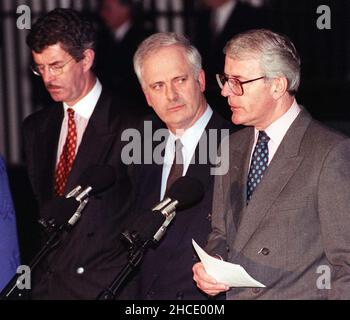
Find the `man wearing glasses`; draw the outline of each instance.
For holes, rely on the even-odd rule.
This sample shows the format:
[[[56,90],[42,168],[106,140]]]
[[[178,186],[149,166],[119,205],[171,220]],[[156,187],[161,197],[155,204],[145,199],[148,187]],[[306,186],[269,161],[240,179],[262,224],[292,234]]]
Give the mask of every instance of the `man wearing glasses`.
[[[40,207],[56,196],[64,196],[77,185],[83,172],[93,165],[103,165],[110,164],[114,169],[117,180],[113,187],[93,198],[85,209],[82,218],[62,244],[49,255],[43,265],[34,275],[33,298],[44,299],[94,299],[116,276],[119,262],[117,250],[118,239],[122,222],[127,212],[128,181],[126,177],[126,169],[120,158],[121,151],[120,136],[122,124],[118,106],[105,91],[91,69],[94,62],[95,31],[91,22],[70,9],[55,9],[37,21],[33,26],[27,40],[33,56],[32,72],[41,77],[46,88],[56,104],[38,111],[26,119],[23,127],[28,171],[32,186]]]
[[[306,110],[297,104],[295,97],[300,81],[300,59],[294,46],[287,37],[262,29],[249,31],[236,36],[229,41],[224,50],[226,55],[224,75],[217,76],[222,96],[227,97],[232,113],[232,123],[248,126],[229,137],[231,166],[228,174],[216,177],[213,204],[212,232],[209,237],[207,251],[229,262],[242,265],[251,276],[266,286],[265,288],[231,288],[225,283],[220,283],[206,273],[203,264],[198,263],[193,266],[194,278],[198,287],[212,297],[225,291],[227,299],[350,299],[350,212],[350,139],[327,128],[313,119]]]

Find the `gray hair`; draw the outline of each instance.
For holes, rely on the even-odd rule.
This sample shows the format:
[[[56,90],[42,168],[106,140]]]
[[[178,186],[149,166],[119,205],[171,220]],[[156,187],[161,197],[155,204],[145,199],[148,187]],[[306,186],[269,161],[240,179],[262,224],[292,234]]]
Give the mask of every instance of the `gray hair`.
[[[236,59],[242,59],[259,56],[260,58],[260,65],[265,76],[270,79],[283,76],[288,80],[288,86],[287,90],[291,95],[295,95],[300,85],[300,58],[294,45],[288,37],[271,31],[266,29],[255,29],[239,34],[232,38],[226,45],[223,52],[230,57]]]
[[[152,35],[145,39],[139,46],[135,54],[133,59],[134,67],[135,72],[142,86],[143,83],[142,78],[142,70],[145,59],[160,49],[166,47],[173,46],[177,46],[181,47],[185,49],[187,59],[190,66],[192,66],[193,72],[196,79],[199,77],[200,70],[202,69],[202,59],[200,54],[196,48],[190,44],[189,40],[185,36],[174,33],[166,32],[160,32]]]

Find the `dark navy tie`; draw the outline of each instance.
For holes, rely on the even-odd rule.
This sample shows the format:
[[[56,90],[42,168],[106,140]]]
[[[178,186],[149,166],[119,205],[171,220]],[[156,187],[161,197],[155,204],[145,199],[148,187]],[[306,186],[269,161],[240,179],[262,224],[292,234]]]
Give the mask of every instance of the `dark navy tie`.
[[[170,171],[167,181],[166,191],[168,191],[170,187],[178,178],[182,176],[183,172],[183,163],[184,161],[182,152],[183,146],[180,139],[176,139],[175,142],[175,151],[173,163],[171,168]]]
[[[248,176],[247,185],[247,205],[250,200],[254,191],[259,183],[260,183],[263,177],[264,173],[268,166],[269,153],[268,148],[268,143],[270,139],[265,131],[259,131],[258,139],[252,156],[250,168]]]

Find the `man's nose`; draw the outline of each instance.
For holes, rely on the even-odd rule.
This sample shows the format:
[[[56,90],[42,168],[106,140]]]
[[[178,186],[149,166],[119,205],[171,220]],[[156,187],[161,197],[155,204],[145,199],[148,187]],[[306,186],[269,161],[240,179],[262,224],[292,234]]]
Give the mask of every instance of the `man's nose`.
[[[49,69],[49,67],[45,67],[42,72],[41,75],[44,82],[45,83],[47,83],[51,81],[56,77],[52,75]]]
[[[167,86],[166,90],[166,94],[167,98],[169,101],[173,101],[177,99],[178,97],[177,89],[176,88],[174,84],[169,84],[171,85]]]
[[[228,82],[226,81],[221,91],[221,95],[225,97],[229,97],[228,96],[233,94],[230,88],[229,87]]]

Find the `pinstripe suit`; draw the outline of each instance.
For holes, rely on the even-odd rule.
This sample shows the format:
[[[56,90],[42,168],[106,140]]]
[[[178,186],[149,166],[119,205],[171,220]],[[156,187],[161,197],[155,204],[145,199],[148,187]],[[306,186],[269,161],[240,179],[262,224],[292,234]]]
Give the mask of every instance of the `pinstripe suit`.
[[[221,254],[227,261],[240,264],[255,278],[266,285],[265,289],[234,288],[227,292],[227,299],[327,299],[350,298],[350,158],[350,139],[328,129],[314,120],[306,111],[302,111],[290,127],[248,205],[246,207],[246,185],[250,156],[253,145],[254,128],[248,127],[230,136],[229,141],[231,166],[227,175],[216,177],[214,193],[212,226],[213,230],[209,238],[207,250],[213,254]],[[331,288],[323,289],[328,280]],[[326,277],[330,270],[330,279]]]

